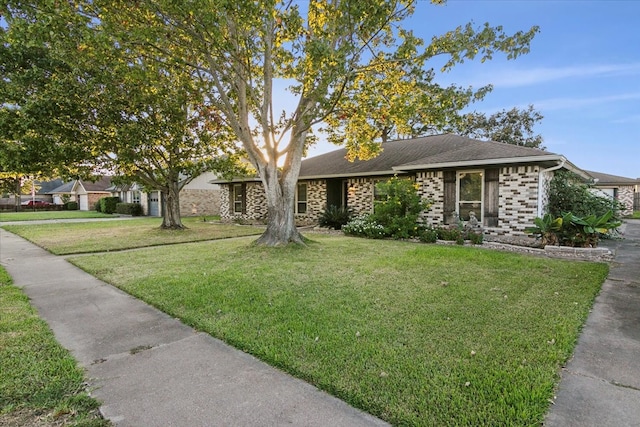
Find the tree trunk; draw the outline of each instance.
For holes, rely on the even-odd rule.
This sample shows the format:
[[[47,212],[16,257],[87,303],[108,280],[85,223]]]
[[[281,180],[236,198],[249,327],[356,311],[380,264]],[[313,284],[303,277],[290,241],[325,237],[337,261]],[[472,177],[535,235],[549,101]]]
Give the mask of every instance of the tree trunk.
[[[304,245],[304,239],[297,229],[295,223],[295,211],[294,207],[295,199],[295,191],[297,183],[297,174],[287,174],[283,177],[279,177],[277,170],[275,170],[262,179],[265,191],[268,209],[268,222],[267,229],[255,243],[256,245],[273,246],[283,246],[291,243]]]
[[[162,229],[182,229],[187,228],[181,223],[179,196],[179,183],[175,182],[171,182],[162,194],[163,218],[163,222],[161,226]]]
[[[21,179],[16,177],[15,182],[15,188],[14,197],[15,211],[18,212],[22,209],[21,202]]]

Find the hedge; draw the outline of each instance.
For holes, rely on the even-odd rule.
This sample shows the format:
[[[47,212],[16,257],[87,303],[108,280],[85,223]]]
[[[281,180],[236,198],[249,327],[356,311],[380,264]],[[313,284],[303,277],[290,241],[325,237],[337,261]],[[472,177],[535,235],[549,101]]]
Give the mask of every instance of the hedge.
[[[107,214],[112,214],[116,212],[116,205],[120,202],[120,198],[118,197],[105,197],[100,199],[100,212]]]
[[[137,203],[117,203],[115,212],[119,214],[129,215],[136,216],[140,216],[144,213],[141,205]]]

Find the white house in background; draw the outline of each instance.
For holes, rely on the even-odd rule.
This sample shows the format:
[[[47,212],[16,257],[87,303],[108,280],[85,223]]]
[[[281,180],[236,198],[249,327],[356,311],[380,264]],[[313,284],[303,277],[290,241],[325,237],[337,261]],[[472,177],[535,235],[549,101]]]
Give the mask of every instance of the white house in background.
[[[46,194],[52,195],[52,200],[54,204],[59,205],[64,204],[65,200],[70,201],[76,201],[76,194],[72,191],[76,181],[69,181],[53,189]]]
[[[215,179],[216,175],[210,172],[205,172],[194,179],[183,187],[180,193],[180,210],[181,216],[207,216],[220,214],[220,188],[218,185],[209,183],[209,181]],[[131,203],[138,203],[142,205],[144,214],[150,216],[162,216],[162,195],[160,191],[145,192],[143,187],[136,183],[129,185],[114,185],[108,188],[111,195],[119,197],[122,202]]]

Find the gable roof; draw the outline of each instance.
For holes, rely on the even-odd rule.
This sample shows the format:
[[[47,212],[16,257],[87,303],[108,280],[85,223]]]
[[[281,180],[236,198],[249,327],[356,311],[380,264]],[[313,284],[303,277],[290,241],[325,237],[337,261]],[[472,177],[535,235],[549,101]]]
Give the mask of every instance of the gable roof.
[[[640,185],[640,180],[597,172],[593,171],[589,171],[585,170],[588,174],[596,180],[595,185]]]
[[[454,167],[471,167],[475,165],[490,165],[527,163],[536,162],[551,166],[567,160],[563,156],[537,149],[496,142],[478,140],[450,134],[443,134],[403,140],[390,141],[382,144],[383,151],[376,157],[370,160],[356,160],[350,163],[346,158],[347,150],[343,148],[301,161],[300,179],[396,174],[412,170],[439,169]],[[574,165],[569,165],[577,170]]]
[[[94,182],[81,180],[75,180],[73,187],[72,192],[78,192],[77,187],[80,186],[83,191],[87,192],[109,193],[107,189],[111,184],[111,177],[107,176],[101,176],[98,180]]]
[[[37,190],[37,194],[50,194],[51,191],[56,188],[60,186],[63,182],[61,179],[53,179],[55,180],[47,181],[36,181],[37,183],[40,187],[38,191]]]
[[[66,193],[70,193],[72,192],[75,181],[70,181],[68,182],[63,184],[49,191],[47,194]]]

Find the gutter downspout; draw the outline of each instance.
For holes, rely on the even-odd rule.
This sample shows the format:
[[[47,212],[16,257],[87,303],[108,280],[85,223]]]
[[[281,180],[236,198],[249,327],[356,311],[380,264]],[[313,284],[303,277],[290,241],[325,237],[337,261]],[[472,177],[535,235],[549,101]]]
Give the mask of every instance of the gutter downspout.
[[[542,204],[543,200],[543,190],[544,192],[543,183],[544,185],[543,178],[544,174],[548,172],[554,171],[559,169],[563,167],[568,160],[563,156],[560,157],[560,163],[556,165],[546,169],[539,171],[538,188],[538,195],[537,212],[537,216],[542,218],[543,212],[543,208]]]

